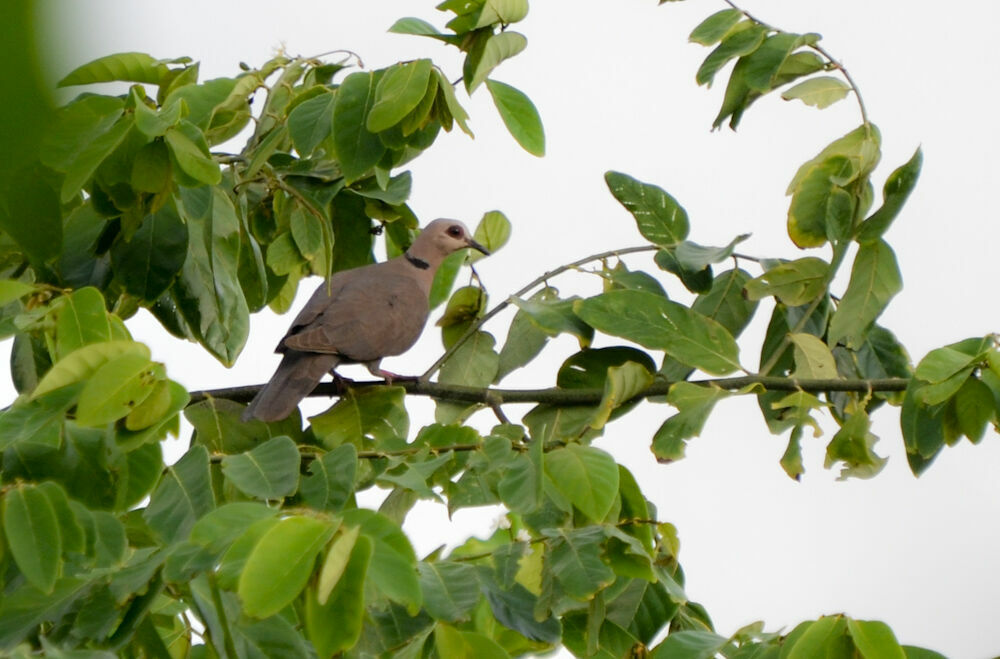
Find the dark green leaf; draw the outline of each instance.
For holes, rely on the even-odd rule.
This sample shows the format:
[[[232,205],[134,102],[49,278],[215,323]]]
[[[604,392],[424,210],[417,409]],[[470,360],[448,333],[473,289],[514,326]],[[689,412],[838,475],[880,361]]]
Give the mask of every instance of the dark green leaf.
[[[353,444],[345,443],[311,462],[309,466],[309,475],[304,477],[301,483],[300,492],[305,503],[314,509],[335,512],[342,509],[354,493],[354,482],[357,469],[357,450]]]
[[[666,401],[678,409],[678,413],[667,419],[654,434],[651,449],[659,462],[671,462],[683,458],[687,439],[698,436],[703,428],[716,402],[728,396],[728,392],[711,386],[707,387],[684,382],[678,382],[672,385]]]
[[[654,185],[641,182],[625,174],[618,172],[610,171],[605,174],[605,180],[613,196],[634,216],[641,234],[653,243],[663,246],[672,246],[685,239],[689,230],[689,223],[687,213],[672,196],[662,189]]]
[[[894,171],[888,178],[883,188],[883,205],[860,225],[857,235],[857,241],[863,244],[874,242],[882,236],[897,216],[917,183],[922,164],[922,151],[918,148],[909,161]]]
[[[375,91],[379,80],[375,74],[368,72],[355,72],[346,77],[337,90],[333,111],[333,140],[342,171],[348,183],[360,178],[370,170],[382,157],[386,149],[379,137],[366,128],[367,117],[375,101]]]
[[[77,349],[89,344],[112,341],[113,337],[111,325],[103,297],[98,289],[91,287],[84,287],[63,298],[63,304],[57,313],[56,334],[56,351],[60,361]]]
[[[373,554],[373,542],[365,536],[359,536],[353,545],[342,576],[324,604],[318,602],[314,593],[310,592],[306,601],[305,618],[306,633],[320,656],[327,657],[354,647],[360,637],[364,624],[365,602],[364,593],[365,581]],[[334,619],[337,624],[331,624]]]
[[[762,275],[746,283],[745,288],[749,299],[758,300],[773,294],[781,303],[794,307],[803,305],[812,301],[824,291],[829,270],[829,264],[817,257],[806,257],[795,261],[785,262],[770,268]]]
[[[241,454],[225,456],[222,461],[222,470],[227,479],[241,491],[250,496],[265,500],[281,499],[294,493],[298,487],[300,458],[298,449],[294,441],[283,435],[268,440],[251,450]]]
[[[425,95],[429,82],[432,66],[430,59],[419,59],[410,62],[397,64],[387,69],[379,82],[375,91],[375,100],[366,118],[366,128],[373,133],[380,132],[398,124],[408,114],[418,106]]]
[[[17,170],[0,181],[0,198],[4,203],[0,205],[0,228],[19,245],[29,260],[38,265],[48,261],[61,252],[63,238],[63,224],[61,218],[58,182],[52,180],[51,172],[35,166]],[[13,246],[5,246],[5,252]],[[75,189],[70,197],[76,194]]]
[[[299,104],[289,113],[287,123],[290,136],[297,152],[303,157],[309,156],[316,147],[330,134],[333,124],[333,109],[337,95],[327,92],[311,98]]]
[[[142,516],[152,530],[168,543],[186,538],[196,520],[215,507],[215,499],[211,484],[208,454],[203,446],[194,446],[175,464],[168,467]]]
[[[699,85],[711,85],[716,73],[732,59],[746,55],[756,50],[762,44],[768,29],[750,21],[745,21],[728,30],[720,45],[713,50],[706,58],[700,67],[696,75],[696,80]]]
[[[188,244],[188,225],[180,218],[174,201],[171,197],[158,211],[147,216],[129,241],[120,238],[111,249],[112,265],[116,275],[125,290],[147,302],[154,302],[168,289],[187,258]]]
[[[473,606],[479,601],[480,596],[479,581],[475,570],[471,565],[453,562],[420,562],[418,566],[421,588],[424,595],[424,605],[430,615],[439,620],[454,622],[468,619]]]
[[[463,70],[463,78],[467,92],[471,94],[479,85],[486,81],[493,69],[502,62],[520,53],[527,45],[527,40],[523,35],[516,32],[506,31],[496,34],[491,31],[482,32],[468,53],[465,62]]]
[[[831,346],[843,341],[848,347],[856,348],[861,345],[868,330],[903,285],[893,250],[882,240],[862,246],[856,256],[849,284],[831,320],[828,341]]]
[[[385,442],[406,437],[409,427],[409,418],[403,403],[405,392],[401,387],[378,387],[351,390],[326,412],[310,418],[313,433],[327,448],[332,449],[346,443],[353,443],[360,446],[365,441]]]
[[[564,528],[551,530],[550,551],[547,557],[549,566],[562,589],[568,596],[580,600],[589,599],[596,592],[614,581],[615,574],[602,559],[602,546],[605,536],[601,527],[592,526],[567,532]],[[548,455],[554,455],[557,451]]]
[[[601,450],[576,444],[571,444],[563,448],[546,453],[544,460],[545,470],[554,488],[590,519],[597,523],[603,521],[614,503],[618,488],[618,475],[617,465],[612,457]]]
[[[713,14],[701,22],[689,35],[689,41],[707,46],[713,45],[718,42],[742,19],[743,13],[737,9],[724,9]]]
[[[40,488],[25,483],[7,490],[3,498],[3,530],[14,561],[28,582],[47,594],[52,594],[61,571],[63,547],[57,513],[51,501]]]
[[[218,164],[212,157],[203,133],[197,126],[185,120],[181,120],[178,124],[165,133],[164,139],[170,150],[170,154],[175,165],[194,180],[204,184],[213,185],[218,184],[221,180],[221,171]]]

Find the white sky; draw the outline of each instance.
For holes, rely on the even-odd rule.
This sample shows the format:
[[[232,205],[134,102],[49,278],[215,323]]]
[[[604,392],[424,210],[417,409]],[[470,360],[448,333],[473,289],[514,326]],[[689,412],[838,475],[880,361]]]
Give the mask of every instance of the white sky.
[[[708,131],[724,91],[724,77],[709,91],[694,85],[694,71],[709,50],[685,41],[690,29],[724,3],[576,2],[535,2],[526,21],[514,27],[528,36],[529,48],[493,74],[529,94],[545,121],[548,155],[542,160],[525,154],[506,133],[484,88],[467,103],[476,140],[452,132],[414,163],[413,208],[425,222],[439,216],[458,217],[473,225],[486,210],[503,209],[515,226],[510,245],[478,266],[495,304],[543,271],[605,249],[642,244],[631,218],[606,191],[602,172],[615,168],[665,188],[687,208],[692,224],[691,240],[722,245],[739,233],[754,232],[740,251],[761,256],[799,257],[785,232],[786,186],[798,165],[861,122],[851,97],[824,112],[768,97],[750,109],[737,133]],[[874,481],[833,482],[836,474],[821,467],[829,435],[804,441],[805,476],[800,484],[787,479],[778,464],[786,439],[769,436],[752,399],[723,402],[682,463],[657,466],[648,450],[651,435],[672,409],[649,404],[609,427],[599,444],[631,469],[663,519],[678,525],[689,596],[705,604],[723,635],[759,618],[772,630],[835,611],[890,623],[901,642],[929,647],[953,657],[986,657],[1000,652],[999,603],[1000,444],[991,432],[980,447],[948,448],[919,481],[907,469],[895,408],[874,415],[879,452],[891,456],[887,468]],[[884,154],[875,187],[922,144],[926,158],[920,183],[887,238],[896,250],[906,287],[882,318],[917,359],[934,347],[998,329],[996,246],[1000,237],[993,195],[1000,180],[993,43],[1000,5],[989,0],[933,5],[903,1],[756,0],[745,5],[760,18],[788,30],[821,32],[827,49],[844,62],[861,87],[871,118],[882,129]],[[339,48],[355,50],[372,68],[429,55],[455,79],[461,72],[456,52],[429,40],[385,33],[396,18],[413,14],[443,27],[445,20],[432,1],[328,2],[137,2],[48,0],[72,34],[46,38],[43,44],[60,76],[77,64],[108,53],[136,50],[162,57],[188,55],[202,62],[202,78],[236,75],[238,61],[259,65],[279,47],[304,56]],[[224,369],[199,347],[172,339],[145,317],[129,323],[136,338],[149,342],[171,377],[194,389],[263,382],[278,361],[270,352],[290,320],[264,313],[255,318],[246,350],[234,369]],[[449,528],[442,506],[415,508],[406,525],[420,554],[447,538],[457,542],[473,529],[485,532],[494,513],[463,512]],[[560,361],[576,349],[566,337],[548,349],[537,369],[509,376],[504,386],[549,386]],[[421,372],[441,351],[437,331],[429,326],[421,343],[407,355],[384,363],[397,372]],[[769,309],[763,306],[745,337],[743,363],[752,369]],[[568,278],[553,282],[565,293],[596,293],[596,281]],[[409,402],[415,428],[430,411],[430,403],[415,399]],[[629,260],[630,265],[656,271],[649,256]],[[493,417],[480,414],[476,423],[487,430]],[[502,342],[506,320],[491,327]],[[319,411],[326,403],[314,399],[306,409]]]

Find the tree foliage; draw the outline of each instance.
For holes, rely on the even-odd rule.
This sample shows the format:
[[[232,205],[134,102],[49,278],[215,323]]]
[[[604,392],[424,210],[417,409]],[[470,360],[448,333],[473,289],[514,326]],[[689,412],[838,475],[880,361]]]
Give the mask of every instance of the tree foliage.
[[[995,335],[971,338],[931,351],[913,367],[905,349],[878,319],[903,282],[886,231],[901,211],[921,171],[920,151],[885,176],[879,168],[881,137],[848,73],[820,44],[820,35],[784,32],[730,6],[695,26],[690,39],[711,49],[695,78],[706,86],[729,73],[715,125],[735,128],[754,101],[774,91],[820,109],[852,95],[859,102],[861,125],[823,148],[790,178],[787,234],[799,248],[825,248],[802,258],[750,257],[735,251],[746,235],[717,248],[689,240],[694,223],[679,200],[653,183],[611,170],[604,181],[649,244],[595,255],[546,274],[491,310],[479,285],[454,288],[462,255],[442,267],[432,294],[447,351],[417,384],[351,386],[327,411],[306,420],[240,423],[239,414],[253,387],[209,394],[184,390],[123,322],[145,307],[176,337],[196,342],[227,366],[243,349],[253,311],[288,310],[301,280],[372,262],[379,235],[389,256],[406,249],[420,223],[408,202],[412,180],[404,165],[432,147],[441,130],[471,132],[457,90],[489,94],[512,137],[531,155],[545,153],[541,117],[525,93],[493,77],[497,67],[526,48],[527,38],[510,28],[527,15],[527,0],[446,0],[444,32],[418,17],[397,20],[390,31],[438,40],[465,53],[460,78],[423,57],[369,71],[353,58],[280,56],[228,78],[200,80],[198,62],[133,53],[111,54],[71,71],[59,84],[129,83],[121,95],[82,94],[55,112],[32,158],[5,169],[0,220],[0,329],[13,340],[11,375],[20,397],[0,415],[2,502],[0,649],[16,655],[202,657],[303,656],[515,656],[564,646],[580,657],[929,657],[933,652],[900,645],[885,624],[833,615],[802,623],[786,634],[765,632],[761,622],[724,636],[716,633],[706,609],[686,596],[675,528],[660,519],[630,471],[590,442],[644,399],[667,405],[650,445],[658,461],[675,461],[728,396],[756,396],[768,430],[789,436],[781,466],[792,479],[804,472],[799,441],[826,409],[840,426],[827,443],[826,464],[848,477],[874,478],[883,467],[869,418],[887,403],[901,407],[901,433],[913,474],[924,472],[944,448],[966,438],[976,444],[1000,419],[1000,356]],[[400,524],[420,498],[445,503],[449,511],[500,503],[506,523],[490,537],[418,557]],[[519,391],[494,387],[564,333],[575,337],[581,348],[560,366],[553,390]],[[603,290],[588,298],[561,297],[551,278],[596,261]],[[513,230],[501,212],[485,213],[475,238],[496,251]],[[412,393],[436,398],[435,423],[413,429],[405,400]],[[180,432],[182,415],[193,429],[187,452],[165,466],[160,441]],[[758,308],[771,314],[762,346],[739,340]],[[617,257],[633,251],[654,251],[658,272],[631,271]],[[518,308],[503,342],[483,327],[510,303]],[[377,486],[389,492],[378,511],[357,507],[356,494]],[[486,433],[466,421],[484,407],[499,421]],[[502,405],[517,400],[537,403],[516,423]],[[596,333],[623,340],[618,346],[591,348]],[[850,278],[841,291],[833,280],[850,259]],[[222,151],[237,138],[244,144],[236,153]]]

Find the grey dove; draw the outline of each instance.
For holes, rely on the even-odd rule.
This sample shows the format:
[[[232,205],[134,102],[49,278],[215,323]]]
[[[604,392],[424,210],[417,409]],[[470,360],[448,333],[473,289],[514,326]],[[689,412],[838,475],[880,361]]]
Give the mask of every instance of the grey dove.
[[[427,225],[404,254],[387,261],[338,272],[318,287],[276,348],[283,357],[274,375],[256,395],[242,415],[243,422],[255,418],[266,422],[286,418],[314,388],[325,374],[346,363],[364,363],[372,374],[388,379],[398,377],[379,368],[381,358],[402,354],[418,340],[429,315],[428,297],[435,273],[445,257],[458,250],[470,247],[489,255],[487,250],[473,239],[464,224],[456,220],[438,219]]]

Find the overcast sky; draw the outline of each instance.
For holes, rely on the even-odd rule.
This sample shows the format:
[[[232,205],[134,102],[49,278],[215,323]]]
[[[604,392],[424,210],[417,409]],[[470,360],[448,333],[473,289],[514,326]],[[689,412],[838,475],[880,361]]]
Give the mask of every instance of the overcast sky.
[[[424,222],[443,215],[475,223],[485,210],[503,209],[515,226],[509,246],[477,266],[495,304],[542,272],[587,254],[643,243],[631,218],[606,191],[602,172],[613,168],[664,187],[688,209],[695,242],[722,245],[744,231],[754,233],[740,250],[757,256],[801,257],[785,233],[786,185],[800,163],[861,122],[852,97],[823,112],[770,97],[751,107],[737,133],[710,130],[725,84],[706,91],[694,84],[694,72],[708,50],[685,40],[693,25],[725,4],[712,0],[673,2],[535,2],[526,21],[514,27],[529,38],[528,50],[493,73],[532,97],[545,123],[549,154],[541,160],[525,154],[505,132],[484,88],[467,102],[477,139],[450,133],[413,164],[414,190],[411,205]],[[651,403],[611,426],[598,443],[633,471],[661,517],[679,528],[690,597],[707,605],[721,634],[762,618],[770,630],[835,611],[888,622],[902,642],[933,648],[952,657],[987,657],[1000,652],[1000,572],[995,568],[1000,551],[1000,443],[991,432],[981,446],[947,449],[918,481],[907,469],[895,408],[874,414],[879,451],[891,460],[876,480],[840,483],[821,466],[828,437],[804,440],[805,476],[800,484],[787,479],[778,464],[786,439],[769,436],[752,399],[725,401],[680,464],[657,465],[647,449],[653,432],[672,410]],[[897,0],[754,0],[744,7],[786,30],[823,33],[826,48],[845,63],[862,89],[870,116],[883,132],[883,158],[875,188],[921,144],[926,156],[920,183],[887,238],[896,251],[906,287],[882,318],[917,359],[934,347],[1000,328],[997,300],[998,186],[995,54],[992,50],[1000,5],[990,0],[937,4]],[[326,2],[139,2],[48,0],[66,31],[43,40],[57,78],[83,61],[118,51],[144,51],[161,58],[187,55],[202,62],[202,78],[237,75],[240,60],[258,66],[280,48],[304,56],[341,48],[357,51],[369,68],[429,55],[454,79],[461,73],[457,53],[432,41],[385,33],[396,18],[413,14],[442,27],[446,20],[431,1]],[[199,347],[170,338],[144,315],[129,324],[137,339],[149,342],[172,377],[192,389],[262,382],[278,362],[270,352],[291,318],[262,313],[255,319],[247,348],[234,369],[224,369]],[[462,513],[449,528],[442,506],[426,505],[413,511],[407,524],[419,553],[431,550],[444,536],[458,541],[472,530],[488,532],[490,515]],[[561,339],[549,348],[537,370],[511,375],[505,386],[551,385],[557,365],[576,349],[573,339]],[[439,332],[429,328],[415,350],[384,365],[397,372],[421,372],[440,352]],[[744,342],[743,361],[751,370],[770,307],[762,307]],[[599,284],[583,277],[552,282],[565,293],[594,294]],[[416,428],[432,408],[425,400],[409,402]],[[632,266],[656,270],[649,256],[629,260]],[[502,340],[506,332],[503,319],[490,329]],[[494,420],[483,414],[474,421],[485,430]],[[319,411],[326,403],[313,399],[305,409]]]

